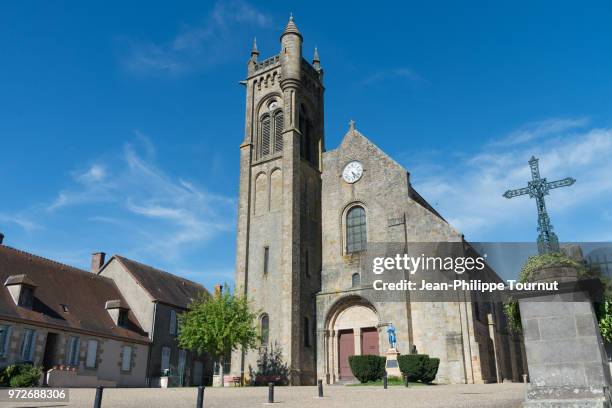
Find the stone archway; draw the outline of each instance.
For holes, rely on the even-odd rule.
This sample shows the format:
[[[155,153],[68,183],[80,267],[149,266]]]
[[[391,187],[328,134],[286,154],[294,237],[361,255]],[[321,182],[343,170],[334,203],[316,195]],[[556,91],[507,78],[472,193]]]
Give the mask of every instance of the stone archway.
[[[369,302],[358,296],[352,296],[337,302],[335,306],[331,308],[326,320],[326,335],[324,348],[326,377],[331,384],[341,380],[348,380],[353,379],[348,362],[349,355],[374,354],[379,355],[380,334],[378,328],[379,320],[377,311]]]

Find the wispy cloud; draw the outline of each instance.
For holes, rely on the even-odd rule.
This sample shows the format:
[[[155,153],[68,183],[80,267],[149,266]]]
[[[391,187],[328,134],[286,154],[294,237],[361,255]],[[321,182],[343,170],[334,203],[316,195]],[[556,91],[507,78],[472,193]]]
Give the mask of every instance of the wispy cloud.
[[[128,49],[123,58],[123,64],[130,71],[135,73],[164,74],[175,76],[190,72],[199,68],[215,65],[225,60],[234,54],[232,45],[236,42],[235,33],[245,26],[258,27],[270,27],[272,18],[242,0],[218,1],[208,16],[198,25],[184,25],[174,37],[162,43],[129,41]]]
[[[122,233],[135,237],[131,252],[146,257],[155,254],[169,259],[177,257],[182,251],[196,244],[206,242],[221,232],[233,230],[235,198],[209,192],[190,181],[171,177],[154,164],[154,146],[147,137],[139,133],[135,136],[139,144],[125,143],[122,156],[107,167],[95,163],[83,171],[72,173],[72,183],[58,194],[45,208],[46,212],[58,213],[73,208],[94,209],[102,213],[87,216],[86,221],[109,224],[120,229]]]
[[[16,214],[0,213],[0,222],[7,224],[13,224],[18,226],[27,232],[42,228],[42,226],[38,223],[26,215],[20,214]]]
[[[509,146],[521,144],[552,135],[557,135],[582,128],[588,125],[590,121],[589,118],[554,118],[546,120],[530,123],[514,131],[502,138],[491,142],[495,145],[502,146]]]
[[[520,198],[509,200],[501,196],[508,189],[525,187],[531,175],[527,161],[533,154],[539,158],[541,174],[551,181],[569,176],[575,177],[579,181],[570,188],[555,190],[551,195],[554,203],[549,206],[558,212],[564,212],[594,203],[610,203],[612,199],[612,163],[609,159],[612,155],[612,129],[583,129],[588,122],[584,119],[553,119],[535,123],[512,132],[469,156],[456,154],[451,161],[441,155],[437,158],[448,164],[434,173],[420,171],[429,167],[429,160],[421,163],[405,163],[413,175],[413,183],[430,202],[436,203],[449,222],[462,231],[469,238],[495,235],[495,231],[501,227],[511,228],[519,218],[534,219],[534,200]]]
[[[426,83],[427,81],[411,69],[405,67],[401,67],[392,69],[382,70],[372,73],[360,81],[360,84],[364,86],[371,85],[386,81],[399,79],[407,81],[411,83],[416,84]]]

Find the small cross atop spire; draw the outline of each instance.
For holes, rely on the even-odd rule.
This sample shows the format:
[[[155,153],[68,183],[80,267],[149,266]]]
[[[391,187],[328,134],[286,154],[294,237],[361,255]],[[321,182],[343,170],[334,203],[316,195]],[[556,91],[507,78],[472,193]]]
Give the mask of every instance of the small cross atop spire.
[[[349,131],[354,131],[355,129],[355,122],[352,118],[349,122]]]

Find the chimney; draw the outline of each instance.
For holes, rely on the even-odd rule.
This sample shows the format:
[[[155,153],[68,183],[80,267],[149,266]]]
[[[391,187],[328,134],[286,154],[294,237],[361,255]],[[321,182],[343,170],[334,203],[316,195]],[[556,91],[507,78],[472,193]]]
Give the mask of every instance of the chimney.
[[[4,235],[3,233],[0,233],[0,245],[4,244],[3,243]]]
[[[216,284],[214,287],[214,293],[215,297],[217,297],[221,296],[223,288],[223,285],[221,284]]]
[[[98,273],[104,264],[105,260],[105,253],[103,252],[97,252],[92,254],[91,267],[91,272],[94,273]]]

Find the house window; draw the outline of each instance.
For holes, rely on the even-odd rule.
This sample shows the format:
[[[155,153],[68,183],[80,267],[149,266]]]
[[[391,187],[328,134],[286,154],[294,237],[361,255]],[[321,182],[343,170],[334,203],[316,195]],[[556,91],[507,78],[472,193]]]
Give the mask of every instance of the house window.
[[[263,314],[260,319],[260,330],[261,344],[266,347],[269,342],[269,317],[267,314]]]
[[[68,344],[66,361],[67,365],[72,366],[78,366],[79,362],[79,358],[80,340],[77,336],[71,336],[69,339]]]
[[[360,277],[359,273],[354,273],[352,276],[352,287],[356,287],[360,285]]]
[[[0,357],[2,357],[6,355],[8,349],[10,334],[10,326],[6,325],[0,325]]]
[[[117,325],[121,327],[127,327],[128,317],[128,311],[123,309],[120,309],[119,308]]]
[[[36,334],[33,329],[24,329],[23,335],[20,352],[20,357],[22,361],[33,361],[34,347],[35,336]]]
[[[19,306],[20,306],[31,309],[33,304],[33,288],[26,286],[22,285],[19,298]]]
[[[346,240],[347,244],[346,249],[347,253],[359,252],[365,250],[367,241],[366,234],[366,216],[364,208],[360,206],[354,206],[348,212],[346,218]]]
[[[130,346],[123,346],[122,351],[121,370],[124,371],[130,371],[131,369],[132,347]]]
[[[306,317],[304,317],[304,325],[303,330],[304,346],[309,348],[311,344],[310,339],[310,330],[309,319]]]
[[[178,335],[177,334],[177,316],[175,311],[174,310],[170,310],[170,334],[174,336]]]
[[[87,349],[86,366],[88,368],[95,368],[97,364],[97,355],[98,341],[96,340],[89,340]]]
[[[162,374],[163,374],[165,370],[169,370],[170,366],[170,360],[171,348],[167,346],[163,346],[162,349],[161,364],[161,368]]]
[[[269,269],[269,247],[267,246],[265,247],[264,248],[264,252],[263,269],[263,273],[266,274],[268,273]]]

